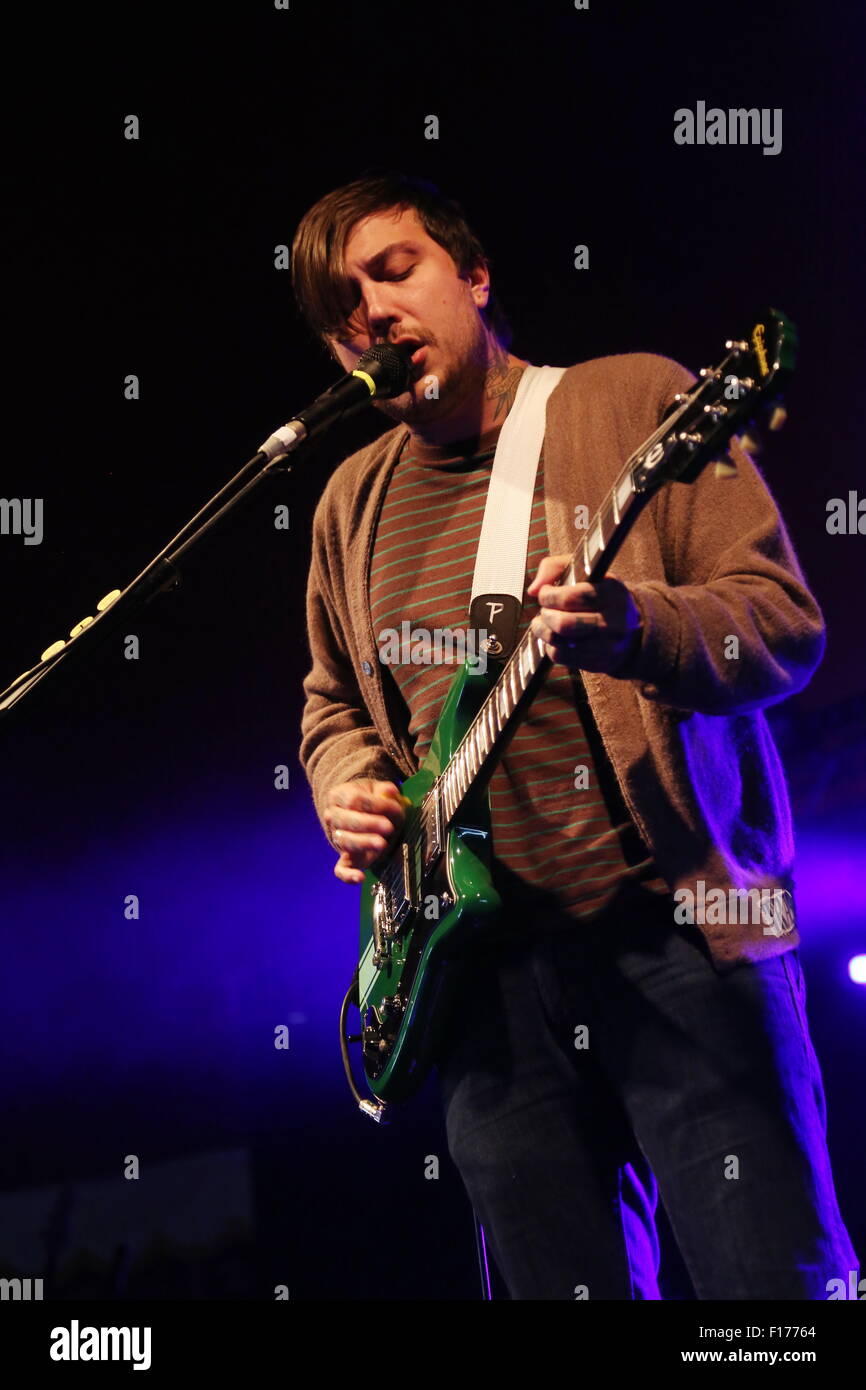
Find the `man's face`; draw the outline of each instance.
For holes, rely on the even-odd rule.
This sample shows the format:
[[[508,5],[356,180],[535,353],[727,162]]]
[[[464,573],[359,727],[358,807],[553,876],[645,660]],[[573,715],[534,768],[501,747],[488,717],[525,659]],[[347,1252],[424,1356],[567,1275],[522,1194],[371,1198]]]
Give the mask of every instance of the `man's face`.
[[[373,403],[391,418],[410,425],[445,417],[482,390],[488,359],[488,336],[480,312],[489,298],[489,276],[481,265],[461,278],[449,253],[428,235],[413,208],[401,212],[392,209],[363,218],[350,230],[343,256],[358,299],[343,337],[327,339],[342,367],[351,372],[361,355],[376,341],[412,340],[413,352],[413,380],[406,392],[391,400]]]

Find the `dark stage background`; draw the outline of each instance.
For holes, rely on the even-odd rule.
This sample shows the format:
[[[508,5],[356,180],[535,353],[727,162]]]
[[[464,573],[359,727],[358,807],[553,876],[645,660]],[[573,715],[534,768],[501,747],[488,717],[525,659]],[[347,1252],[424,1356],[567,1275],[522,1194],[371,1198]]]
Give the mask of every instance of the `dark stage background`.
[[[824,1067],[838,1192],[856,1247],[866,1249],[862,1091],[866,994],[847,978],[848,959],[865,948],[863,536],[827,534],[827,501],[863,491],[863,16],[854,6],[770,4],[540,4],[326,5],[293,1],[285,11],[263,3],[68,16],[41,9],[6,55],[21,92],[5,123],[7,400],[2,495],[44,498],[43,543],[0,535],[3,686],[117,586],[122,587],[275,428],[334,379],[333,368],[305,334],[275,256],[314,199],[375,163],[428,175],[460,199],[486,247],[521,357],[552,364],[641,349],[708,366],[765,302],[780,305],[800,327],[801,350],[788,427],[761,460],[830,627],[826,659],[807,691],[773,711],[797,810],[805,964],[814,1041]],[[187,561],[179,590],[156,600],[136,623],[141,659],[125,661],[119,640],[2,723],[3,1144],[0,1159],[0,1275],[45,1278],[46,1297],[272,1298],[278,1284],[294,1299],[472,1299],[478,1296],[472,1221],[430,1086],[395,1128],[382,1131],[353,1109],[338,1056],[338,1008],[355,966],[357,890],[338,884],[297,757],[306,645],[303,599],[313,507],[336,463],[382,428],[374,412],[306,453]],[[696,104],[783,109],[783,148],[676,146],[673,112]],[[665,1289],[672,1299],[692,1296],[676,1253],[666,1241]],[[126,374],[140,376],[141,400],[124,400]],[[277,503],[291,507],[288,532],[273,527]],[[575,245],[589,246],[590,269],[573,269]],[[128,115],[140,118],[140,139],[123,138]],[[123,915],[128,894],[140,897],[138,921]],[[138,1182],[123,1177],[130,1154],[141,1162]],[[424,139],[428,115],[439,116],[439,139]],[[289,1027],[288,1050],[273,1047],[278,1025]],[[280,764],[289,767],[289,789],[273,785]]]

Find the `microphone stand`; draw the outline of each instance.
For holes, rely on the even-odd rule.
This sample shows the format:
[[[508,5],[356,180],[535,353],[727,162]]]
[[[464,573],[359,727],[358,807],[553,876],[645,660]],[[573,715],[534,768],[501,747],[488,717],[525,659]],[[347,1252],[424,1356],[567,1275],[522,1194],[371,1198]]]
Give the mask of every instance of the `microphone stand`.
[[[0,718],[67,662],[71,653],[86,653],[140,610],[159,592],[177,587],[180,577],[176,564],[224,516],[277,470],[291,471],[282,461],[313,432],[355,413],[375,397],[388,398],[403,390],[409,378],[410,358],[407,350],[397,344],[377,343],[362,356],[354,370],[331,387],[311,405],[268,437],[258,451],[220,491],[203,506],[168,544],[123,591],[112,591],[97,605],[97,615],[78,623],[68,638],[47,648],[40,664],[21,675],[0,694]]]
[[[96,617],[73,630],[75,635],[47,649],[49,655],[35,667],[25,672],[0,693],[0,716],[5,716],[30,693],[67,662],[71,654],[89,653],[109,635],[143,609],[157,593],[177,587],[180,581],[177,562],[244,498],[280,469],[290,470],[290,465],[283,465],[287,448],[266,450],[264,445],[190,520],[123,591],[115,591],[102,600]],[[288,445],[294,449],[300,439]]]
[[[354,413],[376,397],[389,398],[403,391],[410,379],[411,358],[406,346],[377,341],[359,360],[356,367],[309,406],[268,437],[257,452],[221,490],[194,515],[188,523],[123,591],[114,590],[99,602],[96,616],[85,618],[73,628],[68,638],[47,648],[39,664],[21,675],[0,694],[0,717],[9,713],[20,701],[68,660],[70,653],[86,653],[145,606],[159,592],[177,587],[180,578],[176,565],[178,560],[236,505],[278,469],[282,469],[285,457],[313,433]]]

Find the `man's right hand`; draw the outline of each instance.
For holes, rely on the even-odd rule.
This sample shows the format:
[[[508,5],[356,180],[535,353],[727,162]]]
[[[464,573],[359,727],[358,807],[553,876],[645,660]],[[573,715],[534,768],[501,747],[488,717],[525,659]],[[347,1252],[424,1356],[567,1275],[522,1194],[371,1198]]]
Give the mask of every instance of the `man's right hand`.
[[[393,844],[403,827],[406,807],[411,804],[393,782],[362,778],[336,785],[329,793],[323,816],[331,841],[341,852],[334,870],[335,875],[345,883],[363,883],[363,872]]]

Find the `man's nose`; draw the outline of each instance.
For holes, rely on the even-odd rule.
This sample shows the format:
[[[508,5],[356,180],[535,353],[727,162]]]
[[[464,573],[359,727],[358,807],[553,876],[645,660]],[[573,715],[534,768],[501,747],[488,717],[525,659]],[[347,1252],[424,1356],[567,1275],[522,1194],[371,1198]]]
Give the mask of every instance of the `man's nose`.
[[[390,327],[399,321],[399,315],[389,297],[386,286],[376,285],[365,297],[365,303],[362,309],[362,320],[372,341],[378,338],[388,338]]]

